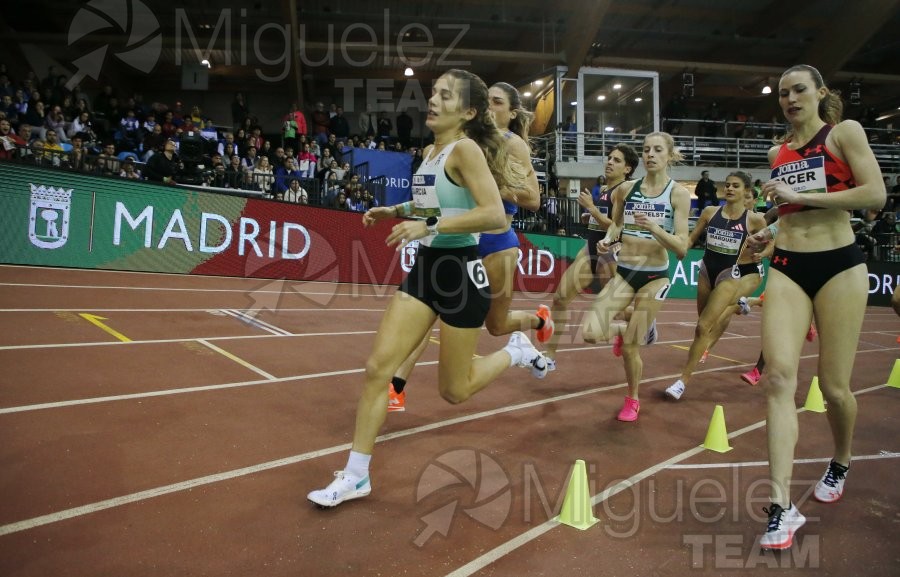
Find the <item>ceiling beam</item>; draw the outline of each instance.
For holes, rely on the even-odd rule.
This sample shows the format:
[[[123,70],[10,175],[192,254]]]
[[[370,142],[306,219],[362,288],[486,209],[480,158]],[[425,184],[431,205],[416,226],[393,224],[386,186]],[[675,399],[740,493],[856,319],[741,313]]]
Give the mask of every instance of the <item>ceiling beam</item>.
[[[611,0],[570,0],[563,5],[569,9],[565,28],[566,32],[563,48],[566,63],[570,74],[575,74],[584,64],[591,47],[597,36],[597,32],[611,6]]]
[[[847,4],[845,9],[841,11],[839,24],[830,22],[822,27],[818,32],[821,37],[819,41],[806,52],[799,63],[808,63],[817,67],[827,83],[834,79],[835,75],[843,66],[871,37],[875,35],[890,18],[896,9],[900,0],[856,0],[851,4]]]

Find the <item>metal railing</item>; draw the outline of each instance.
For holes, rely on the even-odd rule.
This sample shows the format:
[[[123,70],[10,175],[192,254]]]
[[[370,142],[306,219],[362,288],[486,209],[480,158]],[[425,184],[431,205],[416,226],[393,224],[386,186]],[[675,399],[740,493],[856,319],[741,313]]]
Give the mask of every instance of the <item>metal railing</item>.
[[[683,164],[690,166],[720,166],[738,169],[768,168],[767,154],[773,143],[771,139],[761,138],[737,138],[702,136],[673,135],[676,145],[684,158]],[[557,132],[530,138],[535,154],[548,160],[552,159],[556,162],[602,162],[612,147],[619,143],[630,144],[639,150],[643,142],[644,134],[605,132]],[[900,144],[869,143],[883,172],[892,174],[900,171]]]

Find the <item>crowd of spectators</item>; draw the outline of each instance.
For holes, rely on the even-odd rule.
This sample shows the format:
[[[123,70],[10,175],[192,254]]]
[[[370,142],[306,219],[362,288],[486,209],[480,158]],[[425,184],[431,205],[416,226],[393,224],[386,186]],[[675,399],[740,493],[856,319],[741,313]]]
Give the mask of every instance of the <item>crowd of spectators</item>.
[[[240,92],[233,97],[231,124],[217,124],[196,105],[186,108],[179,99],[172,104],[144,102],[139,92],[121,98],[109,84],[91,99],[77,87],[70,91],[65,86],[65,78],[50,67],[46,78],[39,80],[32,71],[18,82],[11,81],[6,66],[0,63],[0,160],[14,160],[29,164],[73,170],[89,174],[174,184],[181,183],[240,190],[290,202],[309,203],[314,199],[327,206],[362,211],[378,203],[373,188],[350,166],[354,147],[413,154],[415,165],[421,161],[421,152],[412,142],[413,119],[404,112],[398,114],[396,131],[387,114],[367,111],[359,116],[358,131],[352,131],[341,107],[333,104],[329,109],[317,101],[309,118],[295,102],[286,112],[279,135],[266,135]]]

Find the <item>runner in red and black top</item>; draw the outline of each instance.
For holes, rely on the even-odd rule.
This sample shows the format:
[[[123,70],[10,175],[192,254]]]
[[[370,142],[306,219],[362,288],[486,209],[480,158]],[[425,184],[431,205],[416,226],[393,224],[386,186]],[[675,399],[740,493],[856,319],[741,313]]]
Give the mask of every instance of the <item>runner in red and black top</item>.
[[[768,406],[767,425],[772,498],[767,529],[760,542],[763,548],[778,549],[790,547],[794,533],[806,520],[791,502],[790,485],[798,425],[795,402],[799,362],[810,321],[813,316],[819,333],[818,382],[829,408],[828,415],[835,447],[834,456],[813,495],[823,503],[840,499],[851,458],[851,445],[858,406],[849,386],[868,294],[867,269],[849,222],[849,210],[881,208],[887,199],[881,172],[860,123],[850,120],[841,121],[842,101],[826,87],[820,73],[809,65],[800,65],[788,69],[779,81],[779,103],[791,128],[782,141],[768,152],[773,176],[763,187],[763,192],[779,206],[778,228],[763,308],[762,339],[768,382],[766,389]],[[773,237],[771,228],[751,236],[750,245],[761,246]]]
[[[606,183],[595,200],[588,190],[582,190],[577,201],[585,210],[589,230],[586,246],[579,251],[571,265],[567,268],[554,295],[550,314],[556,323],[556,329],[546,346],[545,352],[550,372],[556,369],[555,357],[562,332],[567,336],[567,343],[571,343],[571,334],[568,329],[569,317],[568,304],[596,278],[605,286],[615,273],[616,268],[615,251],[608,251],[598,255],[597,244],[606,236],[606,231],[611,223],[613,193],[620,188],[629,188],[632,183],[629,180],[639,165],[640,157],[635,149],[625,144],[617,144],[609,153],[604,172]]]
[[[680,378],[666,389],[666,396],[674,400],[681,398],[697,364],[704,362],[708,352],[722,335],[738,308],[737,302],[739,298],[751,295],[757,288],[761,280],[762,265],[755,261],[753,251],[745,250],[747,236],[766,228],[765,216],[752,211],[753,193],[751,175],[738,171],[728,175],[725,184],[725,204],[720,207],[712,206],[704,208],[689,239],[689,246],[693,246],[705,231],[706,235],[706,249],[701,263],[697,297],[698,320],[695,331],[695,336]]]

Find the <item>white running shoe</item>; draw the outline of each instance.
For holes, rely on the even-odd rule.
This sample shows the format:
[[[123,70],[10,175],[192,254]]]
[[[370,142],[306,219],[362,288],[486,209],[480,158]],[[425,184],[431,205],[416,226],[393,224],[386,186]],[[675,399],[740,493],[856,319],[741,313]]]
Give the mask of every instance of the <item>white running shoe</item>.
[[[645,336],[645,345],[651,345],[657,342],[659,337],[658,333],[656,320],[654,319],[647,332]]]
[[[351,475],[344,471],[337,471],[334,473],[335,479],[324,489],[311,491],[307,496],[308,500],[322,507],[333,507],[338,505],[345,501],[364,497],[369,495],[371,491],[371,485],[368,475],[361,479]]]
[[[806,519],[793,504],[786,510],[779,505],[773,503],[769,509],[762,508],[769,516],[766,533],[760,538],[760,546],[764,549],[788,549],[792,544],[794,534],[805,523]]]
[[[546,359],[532,344],[526,335],[520,331],[516,331],[511,335],[507,345],[504,347],[513,359],[517,367],[530,367],[533,376],[542,380],[549,371]]]
[[[686,387],[682,380],[679,379],[665,390],[665,395],[669,398],[676,401],[681,398],[685,391]]]
[[[843,491],[846,478],[849,468],[841,465],[832,460],[829,464],[827,469],[821,480],[815,485],[814,495],[817,500],[824,503],[830,503],[835,502],[841,498]]]
[[[544,354],[544,358],[547,364],[547,373],[552,372],[556,370],[556,363],[555,359],[550,358],[545,355]]]
[[[739,307],[738,314],[743,315],[749,315],[751,311],[751,308],[748,302],[747,298],[742,296],[739,299],[737,303]]]

